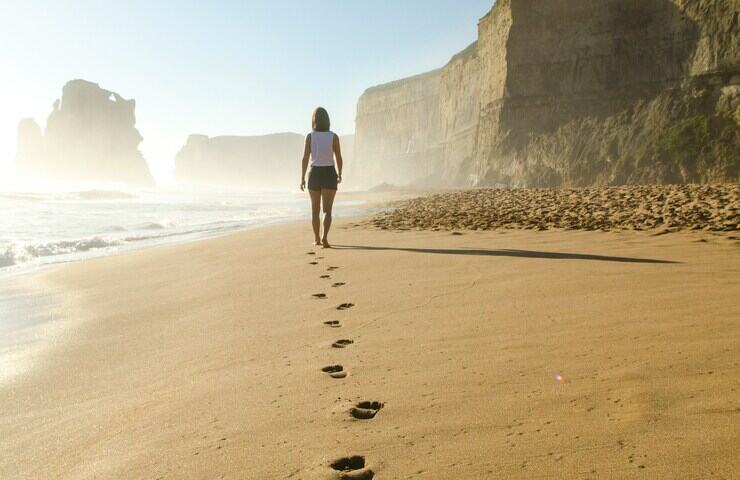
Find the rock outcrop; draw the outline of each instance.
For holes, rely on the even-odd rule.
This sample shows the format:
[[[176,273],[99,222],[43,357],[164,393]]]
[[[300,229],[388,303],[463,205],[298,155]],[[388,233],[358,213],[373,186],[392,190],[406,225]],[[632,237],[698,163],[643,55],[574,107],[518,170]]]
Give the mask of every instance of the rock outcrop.
[[[383,182],[440,185],[575,186],[650,183],[722,182],[740,180],[740,0],[498,0],[490,13],[479,21],[479,39],[440,70],[368,89],[358,101],[356,125],[356,163],[367,186]]]
[[[31,119],[24,119],[19,123],[17,154],[16,160],[19,172],[23,175],[39,179],[90,182],[120,183],[151,187],[154,182],[147,165],[138,148],[142,138],[135,126],[135,101],[122,98],[119,94],[100,88],[97,84],[82,80],[72,80],[63,87],[62,98],[55,101],[52,112],[48,117],[45,132]]]
[[[179,184],[200,187],[235,190],[272,189],[297,189],[300,178],[301,160],[305,143],[305,135],[293,133],[279,133],[262,136],[224,136],[210,137],[203,135],[189,135],[185,146],[177,153],[175,160],[175,175]],[[344,160],[351,158],[353,147],[353,135],[340,137],[342,143]]]
[[[246,189],[259,188],[263,189],[297,187],[300,175],[300,160],[303,150],[305,137],[294,133],[280,133],[263,136],[224,136],[210,137],[203,135],[189,135],[185,146],[177,153],[175,160],[175,175],[179,184],[194,186],[233,189]]]

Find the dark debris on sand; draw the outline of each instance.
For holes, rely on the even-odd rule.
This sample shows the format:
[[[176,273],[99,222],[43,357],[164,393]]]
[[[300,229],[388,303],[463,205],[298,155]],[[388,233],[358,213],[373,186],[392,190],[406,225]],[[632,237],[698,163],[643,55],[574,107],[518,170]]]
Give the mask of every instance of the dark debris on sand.
[[[553,229],[590,230],[646,230],[659,229],[662,233],[681,230],[737,231],[740,221],[740,184],[723,184],[719,185],[657,185],[608,187],[573,189],[477,189],[437,194],[400,202],[394,210],[381,213],[360,225],[389,230],[469,230],[524,229],[544,230]]]

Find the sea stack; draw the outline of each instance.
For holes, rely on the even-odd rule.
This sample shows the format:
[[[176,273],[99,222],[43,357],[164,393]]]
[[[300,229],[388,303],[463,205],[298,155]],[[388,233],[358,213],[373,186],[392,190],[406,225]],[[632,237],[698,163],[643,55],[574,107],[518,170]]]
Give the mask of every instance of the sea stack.
[[[142,138],[135,125],[135,99],[126,100],[117,93],[100,88],[98,84],[79,79],[68,82],[63,88],[62,97],[54,102],[53,109],[47,120],[44,133],[33,119],[22,119],[19,124],[16,162],[19,171],[22,175],[35,179],[74,182],[99,182],[145,186],[153,186],[154,182],[146,162],[138,148]]]
[[[368,89],[358,101],[356,124],[356,161],[359,175],[371,186],[383,182],[449,186],[570,187],[640,183],[704,183],[740,181],[740,39],[736,1],[702,0],[601,0],[498,0],[490,12],[478,22],[478,40],[438,70]]]

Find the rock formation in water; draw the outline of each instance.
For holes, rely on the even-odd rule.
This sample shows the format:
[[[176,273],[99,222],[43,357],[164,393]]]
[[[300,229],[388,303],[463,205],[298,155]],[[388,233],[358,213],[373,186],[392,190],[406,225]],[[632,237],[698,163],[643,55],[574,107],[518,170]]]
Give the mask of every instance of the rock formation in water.
[[[575,186],[638,183],[668,183],[740,181],[740,0],[498,0],[489,14],[480,20],[478,40],[439,70],[368,89],[357,102],[355,166],[368,187],[381,182],[440,185]]]
[[[301,161],[305,143],[305,135],[293,133],[280,133],[262,136],[224,136],[210,137],[203,135],[189,135],[185,146],[177,153],[175,160],[175,175],[179,184],[199,187],[222,188],[234,190],[259,189],[296,189],[300,183]],[[342,136],[341,139],[345,161],[351,156],[353,136]]]
[[[138,148],[142,138],[135,126],[135,101],[122,98],[119,94],[100,88],[97,84],[82,80],[72,80],[64,86],[61,99],[56,101],[48,118],[44,134],[33,119],[24,119],[19,123],[17,153],[16,159],[19,172],[23,175],[38,179],[89,182],[123,183],[150,187],[154,182],[147,165]]]

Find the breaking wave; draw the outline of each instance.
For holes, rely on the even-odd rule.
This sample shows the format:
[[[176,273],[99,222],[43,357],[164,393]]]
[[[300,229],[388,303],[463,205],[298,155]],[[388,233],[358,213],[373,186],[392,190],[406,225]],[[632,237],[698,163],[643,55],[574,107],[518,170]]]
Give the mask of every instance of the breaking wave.
[[[122,241],[114,239],[107,239],[100,237],[91,237],[91,238],[76,240],[65,240],[33,244],[29,244],[21,245],[17,244],[0,247],[0,268],[13,266],[23,263],[31,262],[36,259],[46,257],[67,255],[114,247],[122,245]]]
[[[162,244],[195,240],[224,234],[232,231],[307,217],[307,208],[304,196],[292,193],[235,193],[139,192],[134,195],[116,190],[87,190],[74,192],[22,193],[0,193],[0,274],[19,272],[26,269],[53,263],[73,261]],[[355,211],[364,209],[352,204]]]
[[[16,255],[12,248],[6,248],[0,252],[0,268],[16,265]]]
[[[116,200],[136,198],[136,195],[130,194],[125,192],[112,190],[89,190],[85,191],[75,192],[71,195],[83,200]]]

